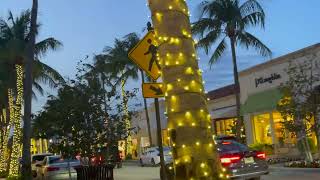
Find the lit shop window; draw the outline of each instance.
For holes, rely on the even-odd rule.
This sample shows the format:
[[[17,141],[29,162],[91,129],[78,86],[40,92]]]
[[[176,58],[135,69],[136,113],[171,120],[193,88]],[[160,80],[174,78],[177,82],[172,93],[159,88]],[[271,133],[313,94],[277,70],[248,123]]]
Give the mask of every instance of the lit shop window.
[[[234,126],[235,120],[233,117],[232,119],[220,120],[215,122],[216,129],[217,135],[234,135],[234,133],[232,131],[232,127]]]
[[[270,115],[268,114],[261,114],[253,117],[253,129],[255,141],[255,143],[272,144],[272,133],[270,122]]]

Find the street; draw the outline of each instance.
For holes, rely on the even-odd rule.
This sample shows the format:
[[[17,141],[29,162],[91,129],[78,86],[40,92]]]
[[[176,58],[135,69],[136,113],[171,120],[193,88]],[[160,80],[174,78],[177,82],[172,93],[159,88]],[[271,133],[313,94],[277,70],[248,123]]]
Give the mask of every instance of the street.
[[[160,180],[159,175],[159,167],[141,167],[136,164],[131,163],[129,164],[124,164],[123,168],[119,169],[115,169],[114,174],[115,172],[115,180]],[[320,170],[313,170],[315,169],[310,170],[306,169],[307,170],[295,169],[289,169],[276,166],[271,166],[270,169],[270,174],[262,177],[262,180],[312,180],[316,180],[320,179]]]

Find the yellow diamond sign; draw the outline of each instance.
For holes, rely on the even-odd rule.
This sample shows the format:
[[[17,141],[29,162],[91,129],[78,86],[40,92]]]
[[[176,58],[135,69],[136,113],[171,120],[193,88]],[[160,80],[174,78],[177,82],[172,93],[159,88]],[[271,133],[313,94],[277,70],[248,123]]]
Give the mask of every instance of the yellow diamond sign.
[[[160,77],[161,73],[161,67],[159,63],[158,50],[158,46],[155,35],[154,31],[149,31],[146,35],[128,54],[129,58],[133,61],[150,76],[153,80],[157,80]]]

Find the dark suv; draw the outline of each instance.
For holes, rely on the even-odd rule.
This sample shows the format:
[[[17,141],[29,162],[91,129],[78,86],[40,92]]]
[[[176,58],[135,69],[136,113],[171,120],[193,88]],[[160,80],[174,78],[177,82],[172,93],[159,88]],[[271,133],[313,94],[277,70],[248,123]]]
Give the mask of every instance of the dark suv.
[[[235,140],[223,138],[223,140],[219,139],[216,140],[216,146],[222,166],[225,168],[229,178],[234,179],[246,179],[259,180],[262,175],[269,173],[268,169],[268,165],[266,161],[266,156],[264,152],[253,151],[249,149],[249,147],[243,144],[236,142]],[[173,175],[172,162],[166,165],[167,173],[169,177],[167,178],[170,180]]]

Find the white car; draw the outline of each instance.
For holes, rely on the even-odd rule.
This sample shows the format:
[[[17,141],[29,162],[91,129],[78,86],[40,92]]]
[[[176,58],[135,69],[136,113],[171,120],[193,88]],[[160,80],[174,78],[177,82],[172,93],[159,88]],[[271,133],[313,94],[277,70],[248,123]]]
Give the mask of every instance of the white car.
[[[37,169],[36,165],[39,164],[41,164],[45,158],[47,156],[51,156],[54,154],[50,153],[45,153],[41,154],[38,154],[32,155],[31,159],[32,163],[31,165],[32,169],[32,173],[33,177],[36,177],[37,175]]]
[[[160,164],[160,155],[159,148],[157,147],[150,147],[152,148],[148,148],[145,152],[140,155],[140,165],[142,166],[146,165],[150,165],[154,166]],[[172,157],[170,153],[170,147],[165,147],[163,148],[164,154],[164,158],[165,162],[170,162],[172,159]]]
[[[80,166],[80,161],[76,159],[70,159],[72,160],[60,158],[62,157],[60,156],[47,156],[41,164],[37,164],[37,175],[38,175],[36,179],[43,180],[69,180],[69,166],[70,164],[70,169],[71,179],[73,180],[77,179],[77,174],[75,168],[75,167]]]

